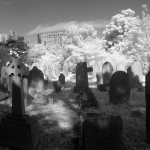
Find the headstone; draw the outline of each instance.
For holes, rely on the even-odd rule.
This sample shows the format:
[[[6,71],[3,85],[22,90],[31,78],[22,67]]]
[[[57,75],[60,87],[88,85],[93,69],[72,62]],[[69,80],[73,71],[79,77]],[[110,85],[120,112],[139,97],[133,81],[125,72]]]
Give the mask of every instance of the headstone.
[[[65,84],[65,78],[64,74],[61,73],[59,76],[59,81],[62,86],[66,85]]]
[[[86,150],[96,150],[117,149],[121,145],[122,139],[123,125],[123,121],[121,117],[119,116],[101,116],[91,117],[87,115],[87,117],[84,117],[82,123],[82,127],[81,132],[82,130],[81,137],[81,147]]]
[[[34,89],[38,92],[43,92],[44,90],[44,76],[41,70],[39,70],[35,65],[33,68],[29,73],[28,82],[28,86],[30,87],[28,87],[30,91],[30,88]]]
[[[59,81],[53,81],[53,86],[55,90],[55,92],[60,92],[61,90],[61,85]]]
[[[1,73],[0,82],[0,90],[5,93],[9,92],[8,91],[8,81],[7,83],[8,79],[7,80],[8,76],[6,73],[6,68],[4,65],[1,69]]]
[[[134,62],[127,70],[128,76],[129,74],[130,86],[132,88],[138,88],[142,87],[143,77],[144,76],[142,72],[144,72],[142,70],[142,66],[140,62],[138,61]]]
[[[81,62],[77,64],[76,69],[76,87],[74,89],[75,92],[79,92],[80,91],[85,90],[85,91],[89,89],[88,80],[88,74],[86,73],[94,71],[93,70],[93,68],[89,67],[88,69],[87,67],[87,63],[85,62]]]
[[[12,110],[11,114],[8,114],[4,116],[1,118],[0,131],[0,145],[6,146],[6,147],[14,149],[27,150],[27,149],[32,150],[34,150],[37,146],[39,141],[39,137],[38,133],[37,124],[35,119],[27,115],[25,115],[24,96],[23,83],[23,78],[29,75],[29,68],[25,67],[21,62],[20,64],[20,60],[16,58],[13,58],[13,62],[10,65],[7,70],[7,74],[11,76],[12,76]]]
[[[111,78],[110,85],[109,102],[113,104],[125,103],[129,102],[130,98],[130,89],[129,78],[127,73],[123,71],[118,71],[114,73],[113,74]]]
[[[111,76],[113,72],[113,67],[111,63],[107,62],[105,62],[102,67],[103,79],[103,84],[105,88],[108,88],[110,86],[110,82]]]
[[[145,91],[146,105],[146,140],[149,145],[150,143],[150,70],[146,75],[146,82]]]

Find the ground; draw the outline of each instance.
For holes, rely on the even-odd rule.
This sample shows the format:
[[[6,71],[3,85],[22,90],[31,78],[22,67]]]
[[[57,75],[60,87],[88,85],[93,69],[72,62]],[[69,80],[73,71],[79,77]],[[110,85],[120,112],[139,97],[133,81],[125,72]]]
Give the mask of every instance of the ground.
[[[33,94],[34,98],[29,96],[28,101],[26,108],[26,113],[32,116],[36,117],[38,125],[39,134],[40,136],[41,146],[40,150],[51,150],[49,149],[58,150],[76,150],[78,147],[77,132],[75,132],[75,125],[79,122],[78,109],[79,111],[78,103],[76,99],[77,94],[72,92],[75,85],[75,80],[73,76],[69,78],[68,77],[66,82],[65,89],[59,93],[52,92],[52,84],[48,85],[45,91],[41,94]],[[123,120],[123,143],[119,150],[146,150],[150,149],[150,146],[146,144],[146,116],[145,108],[146,104],[145,97],[145,92],[139,92],[135,89],[131,89],[130,103],[128,104],[117,105],[117,106],[109,104],[109,97],[108,92],[102,92],[98,91],[94,82],[90,81],[89,84],[96,97],[100,107],[94,108],[88,108],[84,109],[84,112],[96,112],[101,113],[105,115],[109,114],[120,115]],[[11,103],[10,99],[0,102],[0,114],[1,116],[4,112],[11,111]],[[133,110],[138,110],[141,115],[134,116],[130,115]],[[10,149],[0,147],[3,150],[8,150]]]

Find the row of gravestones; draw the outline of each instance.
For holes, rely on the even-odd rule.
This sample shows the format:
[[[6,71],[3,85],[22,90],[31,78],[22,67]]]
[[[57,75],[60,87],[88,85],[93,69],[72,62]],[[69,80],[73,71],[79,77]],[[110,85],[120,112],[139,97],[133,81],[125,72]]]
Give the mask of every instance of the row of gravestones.
[[[19,61],[21,60],[17,58],[13,58],[13,60],[11,64],[7,67],[6,72],[7,77],[11,79],[11,91],[12,105],[12,109],[11,113],[8,113],[4,115],[0,118],[0,145],[8,147],[13,149],[28,150],[34,150],[38,148],[39,144],[39,136],[36,119],[35,118],[25,114],[25,109],[24,98],[25,92],[24,87],[24,79],[29,80],[29,85],[32,84],[32,86],[36,87],[36,84],[40,84],[40,91],[44,90],[43,89],[43,76],[42,72],[35,67],[29,72],[29,68],[24,65],[24,64]],[[62,73],[59,77],[60,82],[64,87],[65,81],[65,77]],[[34,83],[33,81],[32,79],[34,79]]]
[[[34,90],[35,91],[40,93],[44,91],[45,87],[46,86],[48,82],[44,80],[44,75],[41,70],[40,70],[35,66],[29,71],[29,75],[26,80],[25,78],[23,81],[24,90],[25,94],[25,99],[26,99],[29,92],[30,91]],[[9,65],[5,67],[5,66],[2,67],[1,72],[0,85],[0,89],[1,91],[7,93],[8,91],[8,95],[6,95],[5,99],[7,99],[10,95],[12,91],[11,90],[11,79],[8,75],[7,73],[7,69],[9,66]],[[62,88],[63,86],[64,88],[65,82],[65,76],[62,74],[60,74],[59,78],[58,76],[58,81],[54,81],[53,84],[55,92],[60,92]]]
[[[94,67],[93,70],[93,77],[96,77],[97,79],[97,84],[99,89],[103,91],[107,90],[109,89],[110,81],[111,77],[114,72],[116,72],[113,67],[111,63],[109,62],[105,62],[102,66],[102,70],[101,72],[98,64],[99,63],[95,63],[93,67]],[[144,86],[145,80],[145,75],[143,75],[142,66],[140,63],[141,62],[136,61],[138,62],[135,62],[125,71],[125,69],[123,70],[121,68],[117,68],[117,71],[121,70],[126,72],[129,76],[130,87],[133,88],[138,88],[138,90],[142,90],[142,86]]]
[[[79,145],[80,149],[90,150],[103,149],[117,148],[121,142],[122,140],[122,133],[123,121],[121,117],[119,116],[105,116],[101,114],[95,113],[86,113],[86,116],[82,109],[84,107],[95,106],[99,105],[98,104],[94,95],[90,89],[89,88],[88,82],[88,78],[87,76],[88,72],[92,72],[94,70],[91,68],[87,68],[87,63],[85,62],[81,62],[77,64],[76,71],[76,86],[74,89],[75,92],[79,92],[79,94],[76,99],[78,100],[80,108],[79,111],[80,122],[81,126],[79,128],[80,133],[79,134]]]

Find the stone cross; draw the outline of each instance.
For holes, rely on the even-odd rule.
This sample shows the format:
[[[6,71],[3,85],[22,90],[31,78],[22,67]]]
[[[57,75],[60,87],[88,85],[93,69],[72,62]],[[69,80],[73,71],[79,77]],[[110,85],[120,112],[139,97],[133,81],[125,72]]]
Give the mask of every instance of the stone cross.
[[[28,76],[29,74],[29,68],[27,67],[23,64],[22,64],[18,58],[13,58],[13,61],[12,62],[7,69],[7,74],[10,76],[12,76],[12,96],[11,94],[12,98],[12,115],[22,117],[25,115],[25,109],[24,100],[23,83],[23,78]]]

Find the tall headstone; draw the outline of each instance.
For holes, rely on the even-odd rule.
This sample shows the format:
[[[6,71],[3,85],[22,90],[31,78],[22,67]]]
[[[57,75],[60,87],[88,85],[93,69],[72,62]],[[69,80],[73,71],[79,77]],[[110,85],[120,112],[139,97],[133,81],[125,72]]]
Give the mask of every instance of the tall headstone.
[[[113,72],[113,67],[111,63],[109,62],[105,62],[102,67],[103,79],[103,84],[105,88],[109,86],[110,86],[110,82],[111,76]]]
[[[38,92],[43,92],[44,90],[44,76],[41,70],[39,70],[35,65],[32,70],[29,72],[28,83],[29,89],[32,88],[36,90]]]
[[[146,82],[145,91],[146,105],[146,140],[149,145],[150,143],[150,70],[146,75]]]
[[[142,66],[140,62],[138,61],[134,62],[129,68],[128,66],[127,72],[129,76],[130,83],[130,87],[133,88],[137,88],[142,87],[143,77],[144,76],[142,72],[144,72],[142,70]]]
[[[29,75],[29,68],[26,68],[21,62],[20,64],[20,60],[16,58],[14,58],[12,63],[10,65],[7,70],[7,74],[11,76],[12,76],[12,112],[9,114],[7,114],[1,118],[0,131],[0,145],[1,145],[14,149],[27,150],[34,150],[37,146],[39,141],[39,137],[38,132],[36,120],[28,115],[25,115],[24,97],[23,82],[23,78]]]
[[[114,73],[113,74],[111,78],[110,85],[110,90],[109,103],[110,103],[114,104],[125,103],[129,102],[130,98],[130,89],[129,78],[127,73],[123,71],[118,71]]]
[[[59,76],[59,81],[62,86],[66,85],[65,84],[65,78],[64,74],[61,73]]]
[[[76,69],[76,86],[74,90],[78,92],[81,91],[85,90],[85,91],[89,89],[88,78],[88,72],[92,72],[93,70],[93,68],[92,67],[88,67],[87,69],[87,62],[81,62],[77,64]]]

